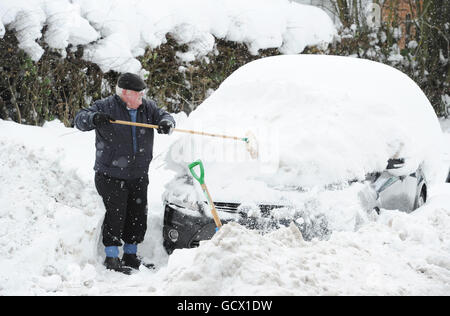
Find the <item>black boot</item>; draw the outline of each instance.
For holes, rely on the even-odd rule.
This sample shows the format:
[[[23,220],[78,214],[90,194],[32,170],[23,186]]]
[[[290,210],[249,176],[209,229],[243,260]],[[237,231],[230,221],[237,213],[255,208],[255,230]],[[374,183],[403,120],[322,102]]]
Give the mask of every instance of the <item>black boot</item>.
[[[154,265],[150,263],[146,263],[142,261],[141,257],[140,257],[135,254],[130,254],[124,253],[122,258],[122,262],[124,266],[130,267],[134,269],[139,269],[140,265],[142,265],[149,269],[155,269],[155,267]]]
[[[128,267],[125,267],[122,263],[119,258],[115,257],[106,257],[105,260],[104,264],[105,266],[108,270],[112,270],[118,272],[124,273],[125,274],[130,275],[132,271],[133,270]]]

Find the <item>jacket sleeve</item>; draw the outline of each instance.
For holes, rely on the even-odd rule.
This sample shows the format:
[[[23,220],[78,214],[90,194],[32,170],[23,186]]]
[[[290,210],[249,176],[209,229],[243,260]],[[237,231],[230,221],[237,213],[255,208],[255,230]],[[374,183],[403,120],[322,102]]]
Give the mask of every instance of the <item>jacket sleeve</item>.
[[[171,121],[174,125],[174,128],[176,124],[174,118],[166,111],[158,107],[155,102],[150,101],[149,104],[150,108],[151,106],[152,120],[153,124],[155,124],[159,125],[162,120],[167,120]]]
[[[101,101],[97,101],[89,107],[82,109],[76,114],[75,119],[75,125],[79,130],[84,131],[89,131],[95,129],[96,127],[93,121],[94,116],[97,112],[101,112],[101,108],[102,104]]]

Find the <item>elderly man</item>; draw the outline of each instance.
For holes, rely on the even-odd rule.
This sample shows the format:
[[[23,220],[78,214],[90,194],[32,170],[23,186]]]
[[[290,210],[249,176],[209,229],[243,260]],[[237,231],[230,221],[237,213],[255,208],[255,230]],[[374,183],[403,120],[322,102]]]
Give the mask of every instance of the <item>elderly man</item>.
[[[142,263],[141,258],[137,256],[137,245],[143,241],[147,226],[147,188],[149,183],[148,174],[149,165],[152,159],[154,130],[138,127],[113,124],[114,120],[121,120],[158,125],[158,133],[170,134],[175,126],[175,122],[172,116],[164,110],[158,108],[154,101],[143,99],[146,84],[137,74],[125,73],[119,77],[115,95],[96,101],[88,108],[82,109],[75,117],[75,126],[82,131],[89,131],[95,129],[96,135],[95,185],[104,203],[106,211],[103,227],[103,243],[105,247],[106,258],[104,263],[107,269],[129,274],[134,269],[138,269]],[[119,248],[124,240],[122,261],[119,257]]]

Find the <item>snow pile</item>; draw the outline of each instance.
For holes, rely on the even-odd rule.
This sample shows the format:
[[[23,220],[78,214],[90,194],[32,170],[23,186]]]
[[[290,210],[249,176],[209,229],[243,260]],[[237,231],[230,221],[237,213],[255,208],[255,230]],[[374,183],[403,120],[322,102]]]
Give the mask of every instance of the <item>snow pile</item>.
[[[131,2],[124,0],[3,0],[0,4],[0,37],[4,37],[5,27],[16,32],[20,47],[26,51],[34,61],[40,60],[44,49],[35,41],[42,38],[42,28],[48,26],[43,39],[51,48],[60,50],[64,56],[64,49],[70,45],[74,47],[81,44],[85,48],[83,58],[99,65],[103,71],[114,70],[120,72],[140,72],[141,64],[135,57],[143,55],[147,47],[155,48],[167,41],[166,36],[171,35],[179,44],[186,44],[189,48],[187,52],[180,52],[176,55],[183,61],[192,61],[214,51],[215,38],[227,40],[246,44],[252,54],[257,54],[259,49],[272,48],[279,48],[281,52],[286,54],[302,52],[307,45],[319,45],[330,42],[336,33],[334,25],[325,12],[318,8],[289,2],[288,0],[249,0],[245,1],[233,0],[193,0],[188,3],[180,0],[161,1],[155,0],[139,0]]]
[[[443,191],[447,195],[431,200],[430,205],[411,215],[394,211],[388,211],[375,221],[367,224],[356,232],[344,232],[334,233],[330,240],[305,242],[295,225],[264,235],[246,229],[234,223],[227,224],[209,241],[203,241],[198,249],[176,250],[170,257],[164,282],[165,294],[174,295],[237,295],[245,294],[258,295],[446,295],[450,289],[450,261],[448,255],[450,249],[449,242],[450,212],[446,205],[450,205],[449,185]]]
[[[44,127],[27,126],[0,120],[0,254],[1,258],[0,294],[12,295],[16,294],[37,295],[64,291],[69,294],[73,290],[92,290],[95,295],[94,280],[109,274],[105,271],[100,271],[103,252],[98,253],[100,225],[105,211],[102,201],[95,188],[93,166],[95,157],[94,132],[85,133],[66,127],[58,121],[46,123]],[[144,243],[140,248],[143,253],[156,257],[153,261],[159,265],[166,262],[167,255],[162,247],[161,227],[162,219],[161,193],[163,188],[157,183],[172,173],[164,171],[164,176],[160,176],[161,167],[160,154],[170,143],[170,139],[157,135],[155,157],[150,179],[148,240],[152,244]]]
[[[414,172],[422,161],[429,183],[442,183],[442,134],[438,120],[427,98],[416,84],[402,72],[385,65],[367,60],[345,57],[313,55],[293,55],[272,57],[257,60],[240,68],[224,81],[220,87],[191,114],[183,127],[200,130],[244,137],[246,129],[252,131],[258,141],[260,157],[256,160],[250,157],[243,142],[187,135],[181,138],[173,147],[168,158],[173,168],[179,170],[188,163],[200,158],[204,161],[208,184],[212,187],[211,192],[220,192],[229,189],[233,196],[240,190],[251,195],[255,191],[260,195],[269,197],[277,192],[302,188],[321,187],[353,180],[364,180],[367,173],[384,170],[390,157],[404,157],[407,165],[400,171],[406,174]]]
[[[335,231],[327,241],[315,240],[306,243],[295,225],[264,235],[246,229],[235,223],[226,224],[210,241],[202,241],[198,249],[177,250],[170,256],[164,281],[164,294],[181,295],[188,293],[195,295],[400,295],[447,295],[450,290],[450,262],[448,254],[450,250],[450,184],[440,184],[433,187],[426,205],[410,214],[392,210],[383,210],[380,216],[373,217],[362,225],[357,231]],[[446,132],[446,142],[442,145],[447,155],[450,153],[449,120],[441,120],[442,129]],[[335,201],[336,196],[329,197]]]
[[[92,264],[95,257],[94,248],[97,224],[102,215],[101,200],[96,197],[95,189],[80,177],[77,170],[66,164],[69,160],[64,159],[65,154],[71,153],[45,140],[56,138],[49,136],[54,128],[38,128],[34,127],[12,128],[13,124],[0,121],[0,148],[1,187],[0,192],[0,255],[2,259],[2,268],[5,273],[0,275],[0,288],[8,289],[8,294],[20,293],[35,286],[34,295],[58,290],[63,282],[69,280],[75,271],[85,283],[89,285],[94,268]],[[81,163],[84,159],[89,162],[89,157],[79,157]],[[76,147],[79,142],[74,141],[72,146]],[[19,140],[26,137],[29,141]],[[76,140],[69,136],[69,140]]]

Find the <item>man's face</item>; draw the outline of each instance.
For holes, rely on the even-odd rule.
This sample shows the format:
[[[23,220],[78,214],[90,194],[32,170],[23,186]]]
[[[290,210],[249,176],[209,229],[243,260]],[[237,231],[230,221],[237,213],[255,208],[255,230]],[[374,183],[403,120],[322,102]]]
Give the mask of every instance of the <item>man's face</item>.
[[[133,109],[137,109],[142,103],[142,99],[145,93],[144,91],[139,91],[129,90],[123,89],[122,94],[122,100],[126,103],[129,108]]]

